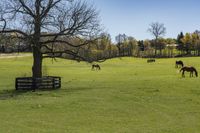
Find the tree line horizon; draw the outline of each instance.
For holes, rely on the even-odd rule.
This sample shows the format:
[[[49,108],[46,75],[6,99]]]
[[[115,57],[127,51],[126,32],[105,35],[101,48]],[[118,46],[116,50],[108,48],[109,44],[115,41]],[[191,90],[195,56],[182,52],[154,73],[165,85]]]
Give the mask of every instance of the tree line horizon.
[[[84,49],[79,51],[81,56],[86,58],[90,56],[94,58],[90,60],[99,60],[117,57],[128,56],[142,57],[151,58],[171,57],[192,56],[200,56],[200,31],[196,30],[192,33],[186,32],[185,35],[182,31],[177,36],[177,38],[164,38],[166,33],[166,29],[163,23],[152,22],[147,30],[154,38],[154,39],[137,40],[133,37],[125,34],[118,34],[115,38],[115,42],[113,42],[110,34],[106,32],[101,32],[97,39],[87,44],[87,46],[84,46]],[[12,33],[8,35],[4,34],[0,36],[0,46],[1,44],[0,51],[1,53],[20,52],[32,52],[32,47],[26,47],[27,45],[20,41],[15,38],[16,34]],[[69,56],[64,55],[63,58],[76,59],[72,56],[67,55]],[[78,40],[70,40],[74,43]],[[54,46],[58,49],[61,47]],[[84,59],[78,58],[79,61]],[[44,32],[41,34],[49,34]]]

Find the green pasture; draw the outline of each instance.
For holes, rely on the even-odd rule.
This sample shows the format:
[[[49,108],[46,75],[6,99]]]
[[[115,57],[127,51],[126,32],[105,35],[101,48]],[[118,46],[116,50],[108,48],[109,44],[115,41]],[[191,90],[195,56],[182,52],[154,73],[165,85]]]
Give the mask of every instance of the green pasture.
[[[15,77],[31,76],[32,57],[15,57],[13,58],[0,58],[0,133],[200,133],[200,78],[190,78],[188,73],[185,78],[181,78],[181,75],[175,67],[175,60],[183,60],[185,64],[195,66],[200,72],[200,58],[161,59],[157,59],[155,63],[146,64],[146,59],[128,58],[117,58],[101,63],[102,71],[91,71],[91,65],[83,62],[80,63],[73,61],[58,59],[56,63],[49,59],[44,60],[44,75],[62,76],[62,88],[58,90],[29,92],[16,92],[14,87],[15,85]]]

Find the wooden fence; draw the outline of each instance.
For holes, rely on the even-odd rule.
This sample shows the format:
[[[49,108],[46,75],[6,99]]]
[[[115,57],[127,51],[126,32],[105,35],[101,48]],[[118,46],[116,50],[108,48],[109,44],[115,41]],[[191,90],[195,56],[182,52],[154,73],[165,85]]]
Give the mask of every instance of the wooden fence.
[[[61,88],[61,77],[57,77],[50,76],[46,77],[38,78],[26,77],[16,78],[15,86],[16,90],[28,90],[43,89],[57,89]]]

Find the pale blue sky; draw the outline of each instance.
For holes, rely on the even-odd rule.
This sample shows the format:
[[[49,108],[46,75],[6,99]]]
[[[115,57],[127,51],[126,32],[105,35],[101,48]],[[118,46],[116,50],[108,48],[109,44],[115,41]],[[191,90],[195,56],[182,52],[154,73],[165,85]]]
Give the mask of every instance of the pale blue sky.
[[[186,32],[192,32],[199,28],[200,31],[200,0],[87,0],[93,2],[95,6],[100,12],[102,23],[107,31],[112,35],[113,39],[117,34],[122,33],[132,36],[139,40],[140,39],[152,39],[152,37],[147,31],[149,24],[153,22],[157,22],[164,23],[167,29],[167,33],[165,37],[169,37],[176,38],[181,31]]]

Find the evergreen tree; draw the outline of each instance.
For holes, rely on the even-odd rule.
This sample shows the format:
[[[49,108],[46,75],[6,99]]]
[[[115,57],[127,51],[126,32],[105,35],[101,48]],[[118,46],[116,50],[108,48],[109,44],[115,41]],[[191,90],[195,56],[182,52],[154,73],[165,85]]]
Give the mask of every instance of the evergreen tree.
[[[181,51],[183,54],[184,46],[184,45],[182,41],[184,37],[184,35],[182,31],[177,37],[177,45],[178,43],[177,49]]]

